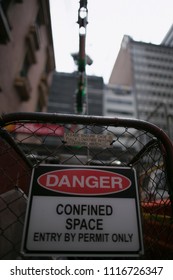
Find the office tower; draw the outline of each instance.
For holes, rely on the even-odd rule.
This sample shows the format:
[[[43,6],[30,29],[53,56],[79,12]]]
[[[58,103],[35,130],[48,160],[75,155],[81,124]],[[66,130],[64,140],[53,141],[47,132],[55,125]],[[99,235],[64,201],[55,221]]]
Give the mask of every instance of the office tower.
[[[55,72],[53,76],[52,84],[48,104],[48,112],[72,114],[76,113],[76,97],[78,86],[78,72],[68,73]],[[103,115],[103,92],[104,90],[103,77],[89,76],[87,77],[86,92],[86,104],[87,108],[86,110],[86,114],[91,115],[99,115],[99,116]],[[85,101],[84,104],[85,107]]]
[[[147,43],[135,41],[130,37],[125,35],[122,41],[121,47],[110,77],[109,84],[116,86],[118,85],[131,87],[134,94],[134,109],[135,117],[144,120],[148,120],[162,128],[167,132],[170,132],[169,115],[172,114],[173,106],[173,48],[169,46]]]

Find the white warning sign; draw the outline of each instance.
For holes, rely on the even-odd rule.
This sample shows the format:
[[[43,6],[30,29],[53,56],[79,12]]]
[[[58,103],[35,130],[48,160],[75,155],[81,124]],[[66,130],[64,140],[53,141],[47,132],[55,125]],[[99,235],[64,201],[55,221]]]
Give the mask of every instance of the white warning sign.
[[[79,134],[73,133],[64,133],[64,140],[66,145],[73,146],[80,146],[99,147],[112,147],[113,140],[113,136],[109,134],[108,135],[100,134],[83,134],[77,133]]]
[[[25,254],[34,255],[54,255],[58,254],[93,255],[137,255],[142,253],[143,249],[139,210],[138,205],[136,188],[134,184],[135,180],[134,171],[129,168],[100,168],[93,167],[51,166],[41,166],[33,171],[32,188],[26,222],[22,249]]]

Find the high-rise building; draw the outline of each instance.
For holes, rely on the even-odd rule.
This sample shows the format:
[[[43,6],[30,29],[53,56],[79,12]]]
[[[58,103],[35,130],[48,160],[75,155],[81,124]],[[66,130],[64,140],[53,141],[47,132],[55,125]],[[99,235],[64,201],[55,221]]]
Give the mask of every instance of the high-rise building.
[[[168,117],[173,111],[173,47],[168,46],[134,41],[131,37],[125,35],[122,41],[121,47],[110,77],[109,84],[116,86],[126,86],[131,87],[134,94],[134,107],[135,117],[140,119],[149,120],[168,132]]]
[[[67,114],[76,114],[77,110],[76,111],[77,92],[78,88],[79,78],[78,72],[68,73],[58,72],[54,72],[53,77],[52,84],[48,102],[48,112],[54,113]],[[86,92],[86,101],[83,102],[84,114],[88,115],[103,116],[103,102],[104,88],[103,77],[89,76],[87,77]],[[63,162],[68,162],[68,164],[79,164],[79,160],[74,157],[72,157],[62,151],[60,155],[60,160]],[[57,140],[53,137],[49,137],[47,144],[51,146],[57,145]],[[80,162],[86,162],[89,158],[84,154],[79,154],[77,158],[80,158]],[[92,131],[96,130],[97,134],[102,128],[96,126]]]
[[[104,104],[104,116],[119,117],[135,118],[134,105],[134,95],[131,87],[125,86],[116,86],[109,84],[105,85]]]
[[[110,84],[106,85],[105,84],[104,101],[104,114],[106,117],[123,118],[135,118],[134,103],[134,95],[132,90],[133,89],[128,86],[118,86]],[[128,140],[122,131],[122,128],[112,127],[110,127],[109,130],[116,134],[120,141],[125,144],[126,146],[127,140],[130,145],[132,139],[129,136]],[[117,141],[115,145],[117,147],[115,148],[120,148],[121,145]]]
[[[165,36],[162,41],[162,45],[169,46],[173,46],[173,23],[172,25]]]
[[[78,87],[78,72],[68,73],[55,72],[53,75],[51,90],[48,103],[48,112],[58,113],[75,114],[76,112],[76,95]],[[99,115],[99,116],[103,115],[103,96],[104,88],[103,77],[89,76],[87,78],[86,93],[87,91],[86,98],[87,114],[92,115]]]

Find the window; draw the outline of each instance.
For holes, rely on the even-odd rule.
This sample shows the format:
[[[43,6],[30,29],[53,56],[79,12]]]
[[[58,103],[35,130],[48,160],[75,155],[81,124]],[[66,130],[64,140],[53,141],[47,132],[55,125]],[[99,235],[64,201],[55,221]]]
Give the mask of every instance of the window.
[[[43,111],[43,110],[47,103],[48,90],[48,86],[46,76],[45,74],[42,74],[42,78],[41,76],[40,82],[38,86],[38,90],[39,94],[37,105],[36,111],[41,111],[39,112]]]
[[[15,80],[14,85],[18,93],[19,97],[21,101],[28,101],[30,98],[31,86],[28,77],[27,77],[30,66],[31,65],[29,60],[28,53],[29,52],[27,52],[24,58],[24,60],[21,71],[20,70],[20,74]]]
[[[20,76],[16,78],[14,82],[14,85],[17,91],[19,97],[21,101],[28,101],[30,99],[31,87],[30,83],[27,77],[22,77]]]
[[[37,23],[40,25],[47,24],[49,20],[48,17],[48,9],[46,1],[40,0],[38,1],[40,6],[39,9],[39,11],[37,17]]]
[[[38,50],[40,47],[40,40],[39,27],[37,23],[36,23],[32,25],[31,24],[29,31],[29,35],[30,33],[31,39],[32,39],[34,44],[35,50]]]
[[[31,63],[35,63],[37,62],[36,55],[36,51],[39,49],[40,45],[40,38],[39,34],[38,25],[36,24],[34,24],[30,26],[29,31],[26,37],[26,41],[28,46],[28,53],[29,59]]]
[[[20,74],[22,77],[26,77],[28,73],[30,66],[30,64],[29,59],[27,54],[26,53],[24,60],[22,68],[20,72]]]
[[[44,93],[39,89],[39,94],[36,110],[36,112],[42,112],[44,107],[46,106],[46,102]]]
[[[10,26],[7,16],[6,11],[8,7],[10,1],[2,1],[4,2],[0,2],[0,43],[3,44],[9,43],[7,42],[11,40],[11,33]]]
[[[54,56],[53,50],[51,46],[48,46],[46,49],[46,54],[47,56],[46,61],[45,72],[48,73],[54,70],[55,67]]]

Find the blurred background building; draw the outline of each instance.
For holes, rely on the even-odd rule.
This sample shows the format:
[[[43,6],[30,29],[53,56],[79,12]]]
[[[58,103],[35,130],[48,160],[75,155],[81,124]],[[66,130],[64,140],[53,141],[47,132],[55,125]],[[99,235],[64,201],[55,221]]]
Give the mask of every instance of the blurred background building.
[[[49,0],[15,0],[1,0],[0,3],[0,114],[5,113],[28,111],[32,112],[37,111],[46,111],[48,96],[52,73],[55,67],[54,54],[52,36],[49,4]],[[22,239],[23,223],[25,215],[26,205],[26,198],[22,193],[18,187],[20,184],[17,178],[25,170],[26,174],[30,174],[30,168],[22,152],[16,152],[16,148],[11,147],[5,137],[5,130],[0,130],[0,152],[1,156],[0,161],[1,185],[0,200],[1,208],[0,219],[2,223],[1,227],[0,246],[0,259],[16,259],[17,255],[16,250],[20,251],[20,244]],[[21,183],[24,187],[29,182],[26,175]],[[9,188],[9,181],[12,186]],[[11,207],[7,208],[10,202]],[[4,167],[5,172],[1,171]],[[9,152],[5,153],[6,149]]]
[[[77,72],[69,73],[61,73],[55,72],[55,64],[49,0],[24,0],[9,1],[2,0],[0,3],[0,74],[0,114],[4,113],[26,111],[44,111],[72,114],[76,112],[75,108],[76,104],[76,93],[78,80],[78,76]],[[87,81],[87,114],[94,115],[120,117],[133,117],[149,121],[156,124],[173,137],[172,125],[173,123],[173,54],[173,24],[163,39],[160,45],[135,41],[129,36],[125,35],[122,41],[121,47],[113,68],[108,84],[104,85],[102,77],[88,76]]]
[[[78,73],[61,73],[55,72],[55,64],[51,24],[49,0],[0,0],[0,114],[5,113],[27,111],[33,112],[37,111],[72,114],[76,113],[76,93],[78,82]],[[122,41],[121,47],[113,68],[108,85],[104,85],[102,77],[88,76],[87,81],[87,114],[101,116],[137,118],[155,123],[173,138],[173,47],[173,25],[160,45],[134,41],[131,37],[125,35]],[[22,234],[21,219],[23,222],[26,205],[26,198],[18,191],[19,181],[18,175],[21,167],[27,169],[30,177],[30,168],[20,152],[16,153],[5,140],[1,131],[0,143],[1,165],[6,172],[1,172],[1,191],[5,190],[9,179],[12,187],[1,195],[1,217],[3,230],[8,238],[2,233],[0,240],[1,256],[6,259],[13,259],[17,257],[14,247],[19,247]],[[24,149],[28,159],[32,150],[33,160],[42,159],[48,153],[53,155],[59,138],[60,143],[58,157],[51,157],[52,163],[58,163],[61,156],[61,162],[76,164],[76,157],[72,158],[69,150],[64,152],[61,139],[64,135],[64,130],[60,130],[58,137],[48,137],[43,132],[39,137],[45,137],[44,143],[47,148],[43,150],[38,139],[25,143]],[[122,148],[124,143],[130,147],[133,140],[133,131],[127,136],[121,131],[117,129],[115,150],[115,154],[123,152]],[[82,164],[85,160],[84,151],[74,147]],[[102,162],[106,160],[106,155],[109,159],[112,154],[106,153],[99,156]],[[12,178],[4,176],[11,172]],[[13,247],[11,240],[13,236],[15,240]],[[4,157],[4,150],[9,151]],[[23,177],[22,186],[26,183]],[[5,208],[4,201],[8,207]],[[33,133],[28,128],[29,133]]]
[[[105,85],[105,89],[104,100],[103,105],[104,103],[104,115],[106,116],[115,117],[122,117],[133,118],[135,117],[134,106],[134,94],[132,88],[127,86],[121,86],[109,84]]]
[[[53,77],[51,89],[51,93],[49,97],[48,106],[48,112],[64,113],[69,114],[76,114],[76,93],[78,86],[78,73],[76,72],[70,73],[66,73],[54,72]],[[103,78],[95,76],[87,76],[87,87],[86,102],[88,109],[86,113],[90,115],[94,115],[103,116],[103,107],[104,87]]]
[[[162,42],[163,45],[170,46],[172,47],[173,45],[173,23],[170,28],[164,38]]]
[[[173,113],[173,48],[168,45],[168,41],[165,39],[160,45],[156,45],[148,43],[134,41],[131,37],[125,35],[122,41],[121,47],[113,68],[109,81],[109,85],[118,86],[126,86],[131,87],[134,95],[134,117],[144,120],[147,120],[157,125],[170,134],[169,116]],[[170,30],[168,34],[171,34]]]
[[[51,74],[55,67],[54,53],[53,46],[51,24],[49,1],[47,0],[31,0],[19,1],[2,0],[0,3],[0,113],[6,113],[20,111],[46,111],[49,88],[51,84]]]

